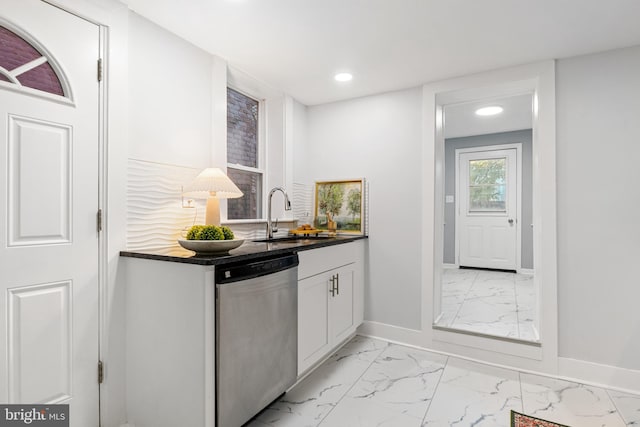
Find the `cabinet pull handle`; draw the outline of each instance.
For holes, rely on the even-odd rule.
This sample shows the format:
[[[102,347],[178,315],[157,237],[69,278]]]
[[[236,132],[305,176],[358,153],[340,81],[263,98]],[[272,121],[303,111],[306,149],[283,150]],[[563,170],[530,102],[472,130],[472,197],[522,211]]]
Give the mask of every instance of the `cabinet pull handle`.
[[[336,274],[336,292],[338,296],[339,294],[339,274]]]
[[[335,296],[335,276],[332,276],[329,281],[330,281],[331,287],[330,285],[330,290],[331,296]]]

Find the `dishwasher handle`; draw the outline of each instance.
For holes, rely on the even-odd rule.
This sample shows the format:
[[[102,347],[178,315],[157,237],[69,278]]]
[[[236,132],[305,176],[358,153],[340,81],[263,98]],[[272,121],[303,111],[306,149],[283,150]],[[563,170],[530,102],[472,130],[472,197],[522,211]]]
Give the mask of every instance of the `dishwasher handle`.
[[[298,254],[290,254],[288,255],[265,258],[261,258],[257,260],[234,263],[220,266],[215,268],[215,284],[226,284],[255,278],[275,273],[297,267],[299,263]]]

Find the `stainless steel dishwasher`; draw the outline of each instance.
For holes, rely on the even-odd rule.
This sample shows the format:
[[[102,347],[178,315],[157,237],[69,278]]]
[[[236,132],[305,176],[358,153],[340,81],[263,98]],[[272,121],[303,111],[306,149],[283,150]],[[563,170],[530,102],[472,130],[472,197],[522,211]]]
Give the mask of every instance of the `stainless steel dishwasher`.
[[[216,427],[238,427],[247,422],[295,383],[297,376],[297,276],[298,256],[294,254],[216,267]]]

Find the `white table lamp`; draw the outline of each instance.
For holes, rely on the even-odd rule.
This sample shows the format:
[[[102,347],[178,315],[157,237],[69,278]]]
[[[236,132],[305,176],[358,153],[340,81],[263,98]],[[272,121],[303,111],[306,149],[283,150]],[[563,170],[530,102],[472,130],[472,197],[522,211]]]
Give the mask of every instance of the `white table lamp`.
[[[188,186],[184,188],[184,195],[188,197],[199,198],[205,198],[207,199],[205,224],[220,226],[220,216],[219,199],[228,198],[238,198],[243,196],[242,192],[227,176],[220,168],[207,168],[200,173]]]

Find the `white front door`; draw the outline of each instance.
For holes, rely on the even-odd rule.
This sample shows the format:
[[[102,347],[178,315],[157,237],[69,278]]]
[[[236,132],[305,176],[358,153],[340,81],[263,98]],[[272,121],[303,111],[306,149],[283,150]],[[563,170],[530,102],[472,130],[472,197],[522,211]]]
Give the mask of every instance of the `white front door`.
[[[458,233],[459,265],[469,267],[517,270],[517,201],[518,195],[517,152],[516,148],[484,151],[458,151],[458,160]]]
[[[0,71],[0,232],[0,403],[46,404],[65,403],[70,404],[70,425],[76,427],[99,426],[99,387],[97,379],[98,345],[98,236],[96,221],[98,205],[99,85],[96,72],[100,46],[100,30],[98,26],[39,0],[2,0],[0,11],[0,30],[5,44]]]

